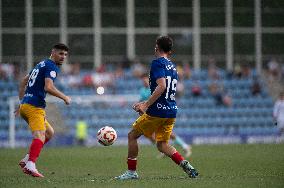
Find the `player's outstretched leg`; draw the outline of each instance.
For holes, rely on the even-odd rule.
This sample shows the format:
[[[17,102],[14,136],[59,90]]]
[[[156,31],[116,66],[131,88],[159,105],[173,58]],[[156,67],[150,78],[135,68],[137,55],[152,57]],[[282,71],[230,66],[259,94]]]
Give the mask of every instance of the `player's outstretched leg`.
[[[178,165],[184,170],[184,172],[188,174],[190,178],[195,178],[198,176],[198,172],[194,169],[194,167],[190,165],[190,163],[186,160],[184,160],[184,156],[183,158],[177,150],[173,147],[169,145],[168,144],[168,143],[164,141],[159,141],[161,142],[157,142],[157,147],[160,152],[162,152],[169,157]]]

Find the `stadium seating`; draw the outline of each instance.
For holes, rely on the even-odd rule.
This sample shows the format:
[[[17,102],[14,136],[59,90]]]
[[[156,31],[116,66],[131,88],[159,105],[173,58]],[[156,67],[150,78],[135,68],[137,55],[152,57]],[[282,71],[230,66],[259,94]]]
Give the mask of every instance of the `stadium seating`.
[[[191,78],[183,81],[185,88],[184,95],[177,99],[179,110],[175,128],[175,132],[188,136],[209,135],[276,135],[278,131],[272,122],[272,114],[273,102],[267,91],[266,86],[262,82],[262,93],[256,97],[251,94],[250,89],[255,73],[251,77],[239,79],[235,78],[226,78],[226,71],[220,71],[221,81],[216,81],[221,83],[231,96],[234,104],[230,107],[216,105],[215,100],[209,95],[208,86],[212,81],[208,77],[206,69],[199,72],[193,72]],[[79,118],[83,118],[89,124],[89,134],[96,135],[98,128],[107,125],[113,126],[117,131],[119,135],[126,135],[133,121],[137,118],[137,114],[132,111],[131,107],[132,103],[126,104],[122,107],[117,105],[111,108],[105,108],[99,105],[78,106],[74,104],[67,108],[61,103],[60,108],[66,125],[70,131],[70,135],[75,135],[75,125]],[[9,108],[7,103],[9,96],[16,96],[18,84],[14,81],[0,81],[0,139],[8,139],[9,113]],[[139,89],[142,85],[141,81],[131,76],[131,74],[127,74],[123,77],[115,80],[115,86],[109,94],[139,94]],[[60,88],[69,95],[95,95],[95,90],[88,88],[71,88],[64,85],[59,85]],[[16,138],[31,137],[27,129],[23,120],[17,119],[16,121],[17,133]],[[202,95],[198,97],[194,97],[190,92],[193,81],[198,81],[202,89]]]

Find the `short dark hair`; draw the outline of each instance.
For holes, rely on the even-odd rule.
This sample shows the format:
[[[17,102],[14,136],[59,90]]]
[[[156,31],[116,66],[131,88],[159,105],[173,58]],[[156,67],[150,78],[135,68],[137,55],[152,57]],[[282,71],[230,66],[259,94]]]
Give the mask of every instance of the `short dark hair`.
[[[68,46],[62,43],[57,43],[59,44],[55,44],[52,49],[63,50],[68,52],[69,50],[69,48],[67,47]]]
[[[159,49],[160,50],[161,50],[166,53],[170,52],[172,49],[173,45],[173,41],[171,37],[167,36],[160,36],[156,39],[156,43]]]

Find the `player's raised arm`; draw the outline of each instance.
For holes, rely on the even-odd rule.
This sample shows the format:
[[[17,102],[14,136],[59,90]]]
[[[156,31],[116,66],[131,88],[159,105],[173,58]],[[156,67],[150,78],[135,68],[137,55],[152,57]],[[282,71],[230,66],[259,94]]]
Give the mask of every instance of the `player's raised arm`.
[[[54,86],[53,81],[53,80],[49,78],[45,78],[45,88],[44,86],[45,91],[52,95],[61,99],[64,100],[65,104],[68,105],[71,103],[71,98],[68,96],[67,96],[60,91]]]

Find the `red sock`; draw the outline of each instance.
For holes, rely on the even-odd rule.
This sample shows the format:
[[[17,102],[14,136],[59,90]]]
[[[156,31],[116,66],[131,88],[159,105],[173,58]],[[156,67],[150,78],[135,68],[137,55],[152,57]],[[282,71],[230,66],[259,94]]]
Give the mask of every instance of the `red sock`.
[[[29,161],[36,162],[37,159],[39,155],[44,143],[39,139],[33,139],[33,140],[30,146],[29,157]]]
[[[171,157],[171,158],[175,163],[179,165],[180,164],[183,159],[184,161],[184,158],[180,155],[178,151],[176,151]]]
[[[128,170],[130,170],[135,171],[136,169],[137,163],[137,159],[136,158],[134,159],[128,158],[127,162],[128,166]]]
[[[45,139],[44,146],[50,139],[46,137]]]

